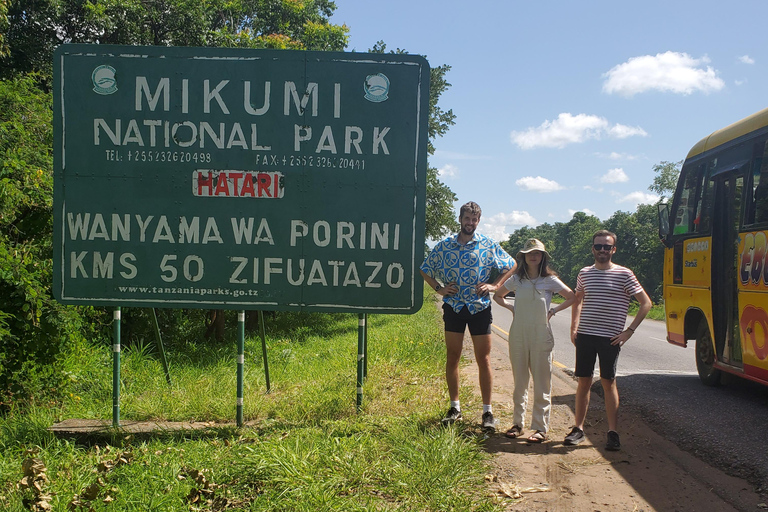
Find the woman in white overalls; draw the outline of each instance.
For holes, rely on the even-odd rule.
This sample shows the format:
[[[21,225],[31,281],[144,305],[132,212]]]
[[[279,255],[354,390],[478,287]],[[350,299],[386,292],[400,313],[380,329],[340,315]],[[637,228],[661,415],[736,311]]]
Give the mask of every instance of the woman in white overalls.
[[[549,321],[556,313],[569,307],[577,299],[572,290],[566,286],[548,266],[550,257],[541,241],[530,238],[516,257],[518,264],[514,275],[495,291],[494,301],[513,312],[513,320],[509,333],[509,355],[514,377],[514,403],[513,426],[504,434],[511,438],[520,437],[523,433],[528,394],[529,374],[533,380],[533,398],[531,428],[534,432],[526,440],[531,443],[541,443],[547,439],[551,405],[551,371],[554,340]],[[566,299],[562,304],[550,308],[553,293],[558,293]],[[504,297],[511,292],[515,293],[514,302]]]

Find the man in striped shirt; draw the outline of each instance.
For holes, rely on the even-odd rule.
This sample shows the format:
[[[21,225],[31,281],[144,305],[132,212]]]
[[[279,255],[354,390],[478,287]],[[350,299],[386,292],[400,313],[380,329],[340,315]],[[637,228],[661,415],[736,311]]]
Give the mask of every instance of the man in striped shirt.
[[[584,440],[583,426],[588,408],[595,361],[599,358],[601,383],[604,391],[608,429],[606,450],[616,451],[620,449],[620,439],[616,430],[619,404],[619,396],[615,378],[618,356],[622,345],[628,341],[651,308],[651,301],[632,271],[611,261],[613,255],[616,251],[616,234],[606,230],[600,230],[593,235],[592,253],[595,261],[594,265],[582,268],[578,275],[575,293],[577,299],[572,308],[571,339],[576,348],[575,375],[578,379],[575,409],[575,425],[564,441],[564,445],[577,445]],[[629,326],[625,328],[631,296],[639,302],[639,310]]]

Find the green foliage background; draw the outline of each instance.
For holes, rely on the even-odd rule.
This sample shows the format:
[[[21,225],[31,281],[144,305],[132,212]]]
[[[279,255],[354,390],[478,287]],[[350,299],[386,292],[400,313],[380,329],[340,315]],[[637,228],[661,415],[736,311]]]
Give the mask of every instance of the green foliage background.
[[[337,5],[331,0],[215,0],[203,2],[184,0],[5,0],[0,3],[0,413],[18,402],[45,402],[64,395],[71,379],[59,368],[64,346],[82,338],[108,343],[111,315],[103,308],[64,307],[52,300],[52,97],[51,95],[53,49],[65,42],[81,43],[176,46],[217,46],[243,48],[299,49],[322,51],[342,51],[347,47],[349,27],[329,23]],[[455,195],[439,178],[436,169],[429,167],[427,189],[427,236],[434,239],[452,230],[456,224],[453,206]],[[160,311],[159,320],[163,335],[171,339],[200,339],[205,331],[206,315],[201,311]],[[432,139],[445,133],[456,117],[438,106],[440,95],[451,85],[444,80],[449,66],[434,66],[431,72],[433,85],[430,96],[429,149],[433,153]],[[129,344],[153,337],[148,312],[136,309],[123,314],[123,338]],[[385,51],[383,43],[370,51]]]
[[[56,392],[62,381],[62,376],[55,371],[53,363],[61,347],[73,336],[85,334],[83,320],[92,320],[89,309],[67,308],[54,301],[51,294],[52,270],[52,131],[51,96],[39,87],[42,78],[34,73],[0,81],[0,341],[0,406],[11,402],[17,394],[25,398]]]

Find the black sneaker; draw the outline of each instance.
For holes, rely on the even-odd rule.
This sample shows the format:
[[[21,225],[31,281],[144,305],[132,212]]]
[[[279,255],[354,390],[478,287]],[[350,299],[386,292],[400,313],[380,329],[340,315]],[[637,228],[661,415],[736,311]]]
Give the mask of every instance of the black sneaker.
[[[459,410],[454,407],[450,407],[446,415],[442,420],[442,425],[448,425],[452,424],[456,421],[462,420],[462,414]]]
[[[577,445],[584,441],[585,437],[583,430],[579,428],[574,426],[569,434],[565,437],[563,445]]]
[[[621,448],[620,438],[618,432],[611,430],[607,434],[607,441],[605,449],[609,451],[619,451]]]
[[[482,414],[482,427],[484,430],[495,431],[496,429],[496,421],[494,417],[492,412],[488,411]]]

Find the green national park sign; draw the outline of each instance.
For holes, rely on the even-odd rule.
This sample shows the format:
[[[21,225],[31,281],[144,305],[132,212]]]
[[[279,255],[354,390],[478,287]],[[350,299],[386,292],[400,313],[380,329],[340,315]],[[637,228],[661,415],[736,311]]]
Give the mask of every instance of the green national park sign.
[[[429,64],[420,56],[321,52],[86,45],[62,45],[55,54],[54,294],[63,303],[124,306],[412,313],[422,305],[422,280],[417,269],[423,259],[429,75]]]

